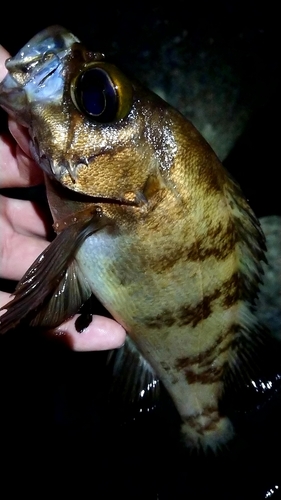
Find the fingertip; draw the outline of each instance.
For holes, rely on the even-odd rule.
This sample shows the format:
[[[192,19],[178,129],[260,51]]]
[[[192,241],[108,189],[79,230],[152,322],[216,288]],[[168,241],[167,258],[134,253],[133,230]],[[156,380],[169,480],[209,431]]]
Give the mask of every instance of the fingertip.
[[[100,316],[94,315],[92,316],[92,320],[80,333],[75,326],[75,324],[79,316],[77,315],[70,320],[64,323],[52,331],[52,335],[58,338],[65,343],[67,343],[72,350],[80,352],[84,351],[107,350],[121,347],[125,341],[126,333],[123,327],[114,320]]]
[[[10,57],[10,55],[2,45],[0,45],[0,82],[4,78],[7,72],[5,65],[5,61]]]

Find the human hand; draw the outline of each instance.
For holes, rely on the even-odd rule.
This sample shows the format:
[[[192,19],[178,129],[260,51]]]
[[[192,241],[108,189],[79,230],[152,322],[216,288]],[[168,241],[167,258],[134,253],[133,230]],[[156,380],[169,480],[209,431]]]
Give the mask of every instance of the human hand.
[[[49,228],[49,219],[46,213],[32,202],[0,196],[0,277],[11,280],[19,280],[32,263],[45,248],[48,244],[47,235]],[[29,156],[29,146],[26,131],[13,120],[9,118],[9,132],[0,135],[0,188],[12,188],[32,186],[44,182],[43,174],[41,170]],[[76,316],[55,329],[52,333],[60,337],[65,336],[72,349],[79,351],[100,350],[116,348],[121,346],[125,339],[125,331],[118,323],[105,317],[93,315],[90,325],[80,335],[75,328]],[[0,81],[4,78],[6,71],[4,63],[9,55],[4,48],[0,45]],[[10,301],[10,295],[0,290],[0,308]]]

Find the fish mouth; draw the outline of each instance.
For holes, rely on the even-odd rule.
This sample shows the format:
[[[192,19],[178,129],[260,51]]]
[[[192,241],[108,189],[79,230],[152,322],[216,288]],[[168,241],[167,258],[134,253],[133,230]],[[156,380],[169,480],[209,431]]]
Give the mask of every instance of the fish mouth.
[[[51,26],[33,37],[16,55],[8,59],[5,63],[8,73],[0,84],[0,104],[10,116],[14,117],[23,125],[28,127],[30,120],[28,109],[28,103],[45,100],[59,101],[62,97],[63,87],[62,62],[69,52],[74,43],[79,43],[79,39],[60,26]]]

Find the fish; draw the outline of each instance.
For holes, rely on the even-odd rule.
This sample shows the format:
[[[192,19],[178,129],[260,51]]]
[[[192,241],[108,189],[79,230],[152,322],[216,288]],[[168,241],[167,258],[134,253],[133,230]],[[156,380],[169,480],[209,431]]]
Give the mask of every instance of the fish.
[[[259,223],[237,183],[225,169],[210,146],[191,123],[177,110],[108,61],[104,54],[88,50],[79,39],[62,26],[51,26],[36,35],[13,57],[6,61],[8,74],[0,85],[0,105],[16,121],[28,129],[31,155],[44,172],[48,202],[53,218],[56,237],[36,260],[20,281],[0,320],[1,334],[25,323],[47,329],[53,328],[79,311],[81,307],[93,294],[127,331],[126,345],[115,353],[115,375],[126,387],[125,398],[140,400],[144,394],[158,395],[160,381],[172,400],[181,420],[181,439],[186,447],[216,451],[235,437],[235,426],[223,404],[253,382],[257,369],[270,336],[256,318],[256,303],[266,260],[266,242]]]

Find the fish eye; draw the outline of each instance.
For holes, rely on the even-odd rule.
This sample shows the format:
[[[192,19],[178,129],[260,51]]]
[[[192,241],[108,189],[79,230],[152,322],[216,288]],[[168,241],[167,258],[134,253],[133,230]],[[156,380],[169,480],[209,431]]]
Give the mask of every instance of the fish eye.
[[[132,87],[128,79],[112,64],[101,62],[95,62],[83,67],[78,75],[71,83],[71,95],[74,103],[78,110],[84,113],[95,121],[102,123],[109,123],[123,118],[127,116],[131,108],[132,102]]]

